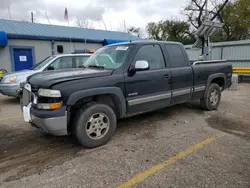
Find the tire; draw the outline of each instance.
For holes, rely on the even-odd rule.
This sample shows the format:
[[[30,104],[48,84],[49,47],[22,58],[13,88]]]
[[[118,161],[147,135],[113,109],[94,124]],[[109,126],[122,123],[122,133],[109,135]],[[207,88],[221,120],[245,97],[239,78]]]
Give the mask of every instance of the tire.
[[[221,97],[221,90],[218,84],[212,83],[209,87],[206,93],[205,92],[205,96],[201,99],[200,103],[203,108],[210,111],[215,110],[216,110],[220,103]]]
[[[89,103],[79,110],[75,118],[75,122],[73,126],[72,134],[81,145],[87,148],[93,148],[101,146],[105,144],[110,140],[114,133],[116,129],[117,119],[116,121],[116,116],[112,108],[107,105],[103,104]]]

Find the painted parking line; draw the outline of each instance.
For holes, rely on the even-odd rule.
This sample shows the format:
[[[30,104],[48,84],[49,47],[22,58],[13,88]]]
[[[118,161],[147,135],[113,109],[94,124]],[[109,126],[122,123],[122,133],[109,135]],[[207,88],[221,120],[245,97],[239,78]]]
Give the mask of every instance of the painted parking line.
[[[211,137],[210,137],[196,144],[191,146],[185,150],[180,152],[177,154],[171,157],[165,161],[157,165],[156,165],[149,169],[137,175],[133,178],[122,184],[117,187],[119,188],[127,188],[138,183],[147,177],[157,172],[165,167],[170,165],[176,162],[176,161],[185,157],[189,154],[199,149],[216,140],[216,139],[225,135],[225,133],[215,136]]]
[[[18,115],[20,116],[16,116],[6,117],[0,118],[0,121],[8,120],[13,119],[17,119],[22,117],[22,115]]]

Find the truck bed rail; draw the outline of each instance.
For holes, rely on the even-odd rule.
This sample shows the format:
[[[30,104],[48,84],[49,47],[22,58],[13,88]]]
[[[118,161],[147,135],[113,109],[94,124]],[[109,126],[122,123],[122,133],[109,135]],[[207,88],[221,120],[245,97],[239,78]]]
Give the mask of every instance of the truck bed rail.
[[[226,60],[211,60],[207,61],[196,61],[191,65],[204,64],[217,63],[225,63],[228,61]]]

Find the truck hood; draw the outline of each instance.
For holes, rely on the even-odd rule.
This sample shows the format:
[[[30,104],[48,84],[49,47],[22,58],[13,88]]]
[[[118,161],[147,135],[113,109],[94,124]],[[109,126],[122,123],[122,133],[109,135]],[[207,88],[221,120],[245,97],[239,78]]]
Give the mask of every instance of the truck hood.
[[[87,69],[67,69],[63,70],[51,71],[42,72],[29,76],[27,79],[30,84],[38,88],[49,88],[53,85],[62,82],[75,80],[88,78],[95,77],[107,76],[111,74],[112,72],[112,70],[105,70],[91,69],[85,68]]]

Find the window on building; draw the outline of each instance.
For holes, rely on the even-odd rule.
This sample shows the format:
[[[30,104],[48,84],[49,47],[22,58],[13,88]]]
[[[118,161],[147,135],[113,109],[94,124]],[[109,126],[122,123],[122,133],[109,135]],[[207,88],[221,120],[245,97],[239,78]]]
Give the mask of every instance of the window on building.
[[[63,53],[63,45],[57,45],[57,52],[59,53]]]

